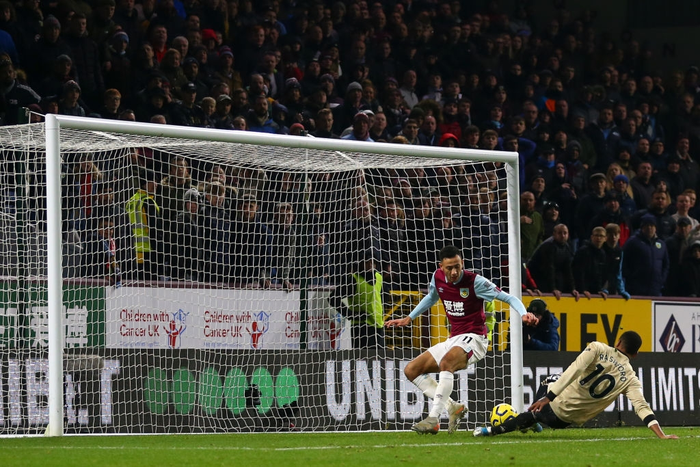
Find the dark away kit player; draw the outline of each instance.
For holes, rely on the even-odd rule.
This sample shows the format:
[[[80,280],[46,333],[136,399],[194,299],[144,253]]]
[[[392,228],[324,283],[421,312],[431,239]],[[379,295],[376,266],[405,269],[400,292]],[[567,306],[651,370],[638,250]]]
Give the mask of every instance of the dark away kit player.
[[[665,435],[643,395],[642,386],[628,360],[635,357],[642,343],[641,337],[635,331],[626,331],[621,336],[615,348],[600,342],[592,342],[587,347],[556,381],[551,382],[545,389],[539,388],[547,393],[530,406],[528,411],[495,427],[481,427],[474,430],[474,436],[491,436],[529,427],[539,421],[553,428],[564,428],[572,424],[581,424],[595,417],[613,402],[620,394],[624,394],[632,404],[638,417],[661,439],[677,439],[677,435]]]

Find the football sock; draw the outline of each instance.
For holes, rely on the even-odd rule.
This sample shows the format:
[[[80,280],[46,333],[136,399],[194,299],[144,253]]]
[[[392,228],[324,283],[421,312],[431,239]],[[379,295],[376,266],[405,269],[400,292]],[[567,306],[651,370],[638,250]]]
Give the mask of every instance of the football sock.
[[[438,385],[437,381],[433,378],[426,374],[420,375],[412,381],[423,393],[427,397],[431,399],[435,399],[435,395]],[[449,409],[451,408],[455,401],[448,397],[445,407]]]
[[[438,418],[445,408],[448,400],[452,392],[453,388],[454,374],[448,371],[441,371],[440,374],[439,382],[435,391],[434,403],[429,414],[429,417],[434,417]]]

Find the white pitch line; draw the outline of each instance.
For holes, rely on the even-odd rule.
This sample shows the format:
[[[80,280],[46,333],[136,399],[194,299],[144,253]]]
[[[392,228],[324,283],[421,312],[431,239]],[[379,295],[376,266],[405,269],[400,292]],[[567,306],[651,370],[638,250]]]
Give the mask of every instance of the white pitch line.
[[[185,451],[263,451],[270,452],[293,451],[316,451],[327,450],[366,449],[370,448],[375,449],[404,448],[433,447],[475,446],[481,448],[485,446],[498,445],[532,444],[533,441],[540,444],[549,443],[567,443],[609,441],[625,441],[656,440],[652,437],[622,437],[618,438],[565,439],[531,440],[505,440],[501,441],[485,440],[481,443],[477,442],[429,443],[425,444],[419,443],[376,445],[319,446],[282,447],[276,448],[257,448],[241,446],[200,447],[192,447],[170,446],[163,447],[123,446],[96,446],[92,447],[84,446],[3,446],[3,449],[33,449],[52,450],[56,449],[65,450],[162,450]],[[687,436],[683,438],[696,438],[700,436]]]

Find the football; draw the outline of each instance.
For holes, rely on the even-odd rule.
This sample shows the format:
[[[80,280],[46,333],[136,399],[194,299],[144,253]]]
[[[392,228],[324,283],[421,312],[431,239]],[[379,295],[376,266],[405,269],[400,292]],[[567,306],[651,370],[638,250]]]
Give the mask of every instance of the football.
[[[515,418],[518,414],[510,404],[502,403],[497,405],[493,408],[491,413],[490,422],[492,426],[498,426],[510,419]]]

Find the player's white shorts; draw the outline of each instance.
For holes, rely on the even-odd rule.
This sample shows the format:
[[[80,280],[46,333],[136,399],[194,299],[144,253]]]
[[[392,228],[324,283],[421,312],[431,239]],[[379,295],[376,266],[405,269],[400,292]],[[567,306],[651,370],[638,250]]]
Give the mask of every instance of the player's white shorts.
[[[487,352],[489,342],[486,336],[470,333],[465,333],[450,338],[445,341],[430,347],[428,351],[439,365],[443,357],[454,347],[461,347],[467,354],[471,353],[467,366],[477,362],[484,358]]]

